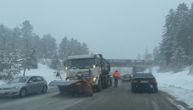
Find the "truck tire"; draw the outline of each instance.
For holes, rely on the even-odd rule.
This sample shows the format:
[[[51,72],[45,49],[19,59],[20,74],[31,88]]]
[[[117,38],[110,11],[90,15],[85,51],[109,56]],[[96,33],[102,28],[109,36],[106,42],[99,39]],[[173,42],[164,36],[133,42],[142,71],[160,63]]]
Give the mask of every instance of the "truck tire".
[[[109,79],[109,87],[112,87],[112,79]]]
[[[100,79],[98,82],[98,85],[96,87],[96,92],[100,92],[102,89],[102,84]]]
[[[103,84],[102,82],[102,87],[104,88],[108,88],[108,84],[109,82],[106,78]]]

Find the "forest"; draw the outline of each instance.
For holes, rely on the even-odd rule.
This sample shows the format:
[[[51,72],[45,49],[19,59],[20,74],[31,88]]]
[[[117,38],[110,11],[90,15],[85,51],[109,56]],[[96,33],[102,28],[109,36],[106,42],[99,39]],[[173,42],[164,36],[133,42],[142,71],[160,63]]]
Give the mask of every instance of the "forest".
[[[155,64],[160,66],[162,70],[167,71],[171,71],[169,70],[175,71],[179,71],[188,66],[191,66],[193,63],[193,3],[190,8],[184,3],[180,3],[182,4],[179,4],[176,10],[172,9],[170,10],[168,15],[166,17],[163,34],[162,39],[162,40],[159,46],[154,49],[154,58]]]
[[[9,78],[16,74],[20,73],[23,69],[23,74],[25,75],[26,68],[27,69],[38,68],[38,62],[43,61],[41,60],[49,59],[49,66],[54,69],[57,69],[57,65],[61,65],[62,64],[62,60],[64,60],[70,55],[88,54],[89,50],[86,43],[82,43],[77,40],[72,38],[70,40],[66,37],[63,38],[61,42],[57,44],[55,37],[50,34],[46,34],[42,36],[40,36],[34,32],[34,29],[30,21],[26,20],[20,25],[12,29],[9,28],[2,24],[0,26],[0,77],[5,77]]]

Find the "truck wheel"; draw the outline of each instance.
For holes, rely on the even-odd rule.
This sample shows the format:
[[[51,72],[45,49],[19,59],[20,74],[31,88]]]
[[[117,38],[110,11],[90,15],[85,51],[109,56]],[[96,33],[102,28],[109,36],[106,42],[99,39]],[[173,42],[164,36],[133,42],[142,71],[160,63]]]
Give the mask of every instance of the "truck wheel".
[[[98,84],[96,87],[96,91],[99,92],[103,89],[102,88],[101,79],[100,81],[99,79]]]
[[[43,86],[41,92],[43,94],[47,93],[48,87],[47,86]]]
[[[110,79],[109,83],[109,87],[112,87],[112,79]]]
[[[108,85],[109,81],[107,80],[102,84],[103,86],[103,88],[108,88],[108,87],[109,83]]]
[[[109,87],[112,87],[113,85],[112,79],[110,79],[109,82]]]

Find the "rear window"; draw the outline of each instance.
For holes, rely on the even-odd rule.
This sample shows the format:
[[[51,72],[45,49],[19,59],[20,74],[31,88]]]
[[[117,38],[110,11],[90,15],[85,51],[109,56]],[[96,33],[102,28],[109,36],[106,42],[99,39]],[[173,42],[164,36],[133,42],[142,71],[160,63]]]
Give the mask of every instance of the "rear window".
[[[45,80],[41,77],[37,77],[36,80],[39,81],[43,81]]]
[[[156,78],[132,78],[135,80],[154,80]]]

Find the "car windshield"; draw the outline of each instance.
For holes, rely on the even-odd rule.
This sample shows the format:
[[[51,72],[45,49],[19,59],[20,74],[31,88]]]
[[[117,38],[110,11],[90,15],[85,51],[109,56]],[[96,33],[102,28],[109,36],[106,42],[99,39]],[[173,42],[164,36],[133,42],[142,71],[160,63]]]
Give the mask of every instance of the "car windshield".
[[[18,78],[14,78],[14,79],[9,81],[8,83],[22,83],[26,82],[28,78],[26,77],[16,77]]]
[[[88,59],[80,59],[70,60],[69,63],[69,67],[72,68],[88,68],[94,65],[95,63],[95,59],[94,58],[90,58]]]

